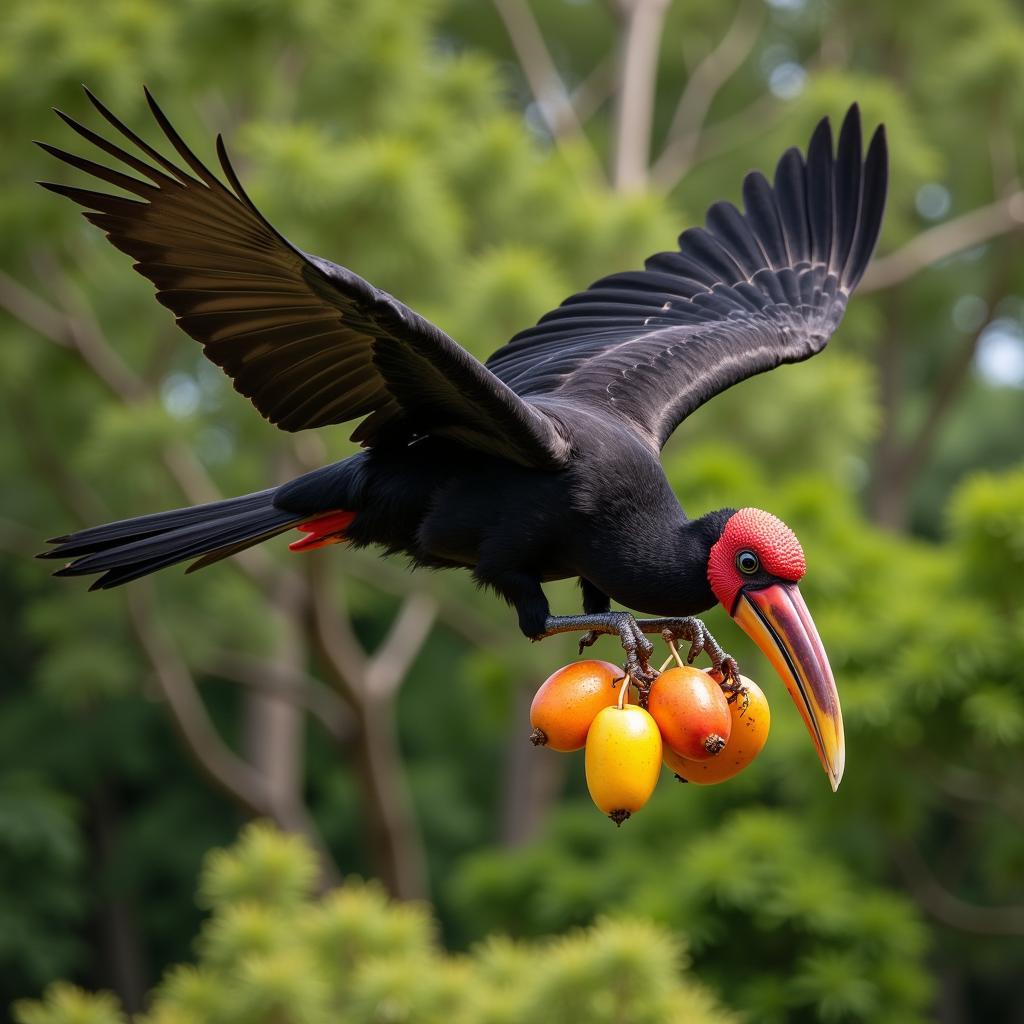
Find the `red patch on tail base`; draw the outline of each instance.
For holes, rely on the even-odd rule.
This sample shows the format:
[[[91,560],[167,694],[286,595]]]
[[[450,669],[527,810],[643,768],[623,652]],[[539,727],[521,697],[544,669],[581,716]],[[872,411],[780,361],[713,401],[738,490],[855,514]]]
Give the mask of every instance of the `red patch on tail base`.
[[[296,529],[309,535],[289,544],[289,550],[294,552],[311,550],[332,544],[345,541],[344,532],[355,518],[356,512],[342,510],[321,516],[298,525]]]

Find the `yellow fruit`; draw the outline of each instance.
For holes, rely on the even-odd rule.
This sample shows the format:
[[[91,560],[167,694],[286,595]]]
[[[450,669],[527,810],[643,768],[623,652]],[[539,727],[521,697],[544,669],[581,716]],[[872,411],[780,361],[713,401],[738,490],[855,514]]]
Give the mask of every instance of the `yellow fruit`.
[[[733,777],[749,765],[765,746],[770,726],[770,710],[763,691],[749,678],[740,675],[740,680],[747,688],[746,702],[741,694],[729,706],[732,722],[730,739],[715,758],[700,761],[682,757],[666,745],[664,749],[664,763],[680,778],[696,784],[715,784]]]
[[[586,739],[585,765],[588,788],[595,805],[619,825],[634,812],[643,807],[653,792],[660,774],[663,745],[657,725],[649,713],[634,704],[602,709],[594,719]]]
[[[583,747],[592,722],[601,709],[617,703],[623,674],[621,667],[603,661],[587,660],[567,665],[553,673],[539,688],[531,705],[530,720],[533,727],[532,742],[559,751],[572,751]]]

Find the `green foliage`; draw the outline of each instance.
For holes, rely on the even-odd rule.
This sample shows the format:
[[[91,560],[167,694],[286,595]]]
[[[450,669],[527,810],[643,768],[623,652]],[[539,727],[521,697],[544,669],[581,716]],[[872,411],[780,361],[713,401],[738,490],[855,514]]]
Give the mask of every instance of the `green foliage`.
[[[718,1000],[758,1021],[921,1021],[936,990],[928,972],[952,976],[990,1020],[1019,1000],[1020,946],[999,936],[962,934],[916,905],[923,869],[970,907],[1019,903],[1024,866],[1019,779],[1024,769],[1024,481],[1020,392],[964,374],[964,395],[914,482],[914,525],[931,543],[876,531],[861,513],[879,437],[912,437],[948,364],[975,330],[954,316],[958,300],[1019,323],[1024,270],[1013,238],[953,258],[893,290],[860,295],[824,355],[743,384],[699,412],[665,452],[668,473],[688,512],[751,503],[774,510],[798,529],[811,565],[804,589],[837,672],[846,719],[849,769],[838,797],[828,793],[801,723],[766,666],[718,611],[708,623],[765,687],[775,709],[772,737],[757,765],[723,788],[663,786],[651,806],[617,833],[587,804],[578,758],[559,762],[546,779],[553,807],[532,843],[506,831],[519,781],[524,692],[574,653],[571,639],[524,645],[505,609],[454,575],[417,583],[479,616],[481,644],[447,613],[404,686],[398,708],[400,739],[429,856],[438,920],[421,907],[390,905],[376,886],[350,883],[317,901],[312,854],[296,841],[255,829],[232,852],[210,855],[199,889],[205,924],[186,898],[203,851],[232,837],[241,813],[184,760],[119,596],[54,585],[29,558],[44,535],[188,501],[166,468],[165,448],[180,441],[225,493],[243,493],[297,472],[288,441],[260,420],[154,302],[149,287],[71,207],[29,183],[65,173],[26,140],[80,146],[48,111],[50,105],[97,125],[78,87],[82,80],[151,140],[139,83],[146,81],[204,160],[221,129],[249,192],[285,235],[389,288],[482,356],[576,289],[664,248],[716,198],[739,198],[741,177],[853,100],[889,127],[894,167],[882,251],[893,251],[932,223],[915,204],[922,184],[947,187],[953,216],[988,203],[1014,181],[1024,135],[1020,12],[1005,0],[936,0],[927,7],[876,0],[766,4],[756,47],[715,99],[695,166],[666,193],[617,195],[600,178],[613,128],[607,103],[576,142],[553,146],[523,109],[530,100],[493,5],[476,0],[108,1],[19,0],[5,9],[0,75],[7,139],[0,151],[0,263],[15,280],[100,328],[114,355],[147,386],[144,400],[121,402],[75,354],[12,318],[0,320],[0,462],[4,473],[0,598],[3,707],[0,724],[0,1002],[37,993],[59,976],[100,988],[112,972],[99,918],[115,899],[133,921],[132,940],[151,977],[163,974],[148,1020],[155,1024],[273,1019],[509,1022],[551,1019],[729,1021]],[[210,668],[223,650],[274,658],[290,629],[227,563],[196,578],[164,573],[153,586],[161,620],[231,749],[247,744],[247,698]],[[304,769],[310,809],[339,864],[372,875],[355,760],[310,720]],[[674,2],[666,24],[654,125],[657,152],[691,71],[728,30],[736,5]],[[530,3],[571,86],[583,82],[615,44],[607,3]],[[395,611],[391,570],[361,553],[327,551],[361,638],[380,639]],[[123,1021],[114,1002],[59,983],[18,1011],[24,1024]],[[763,99],[770,71],[783,59],[808,69],[804,91],[791,101]],[[345,430],[323,431],[312,462],[349,453]],[[549,588],[558,610],[577,608],[572,583]],[[197,933],[197,963],[166,971]]]
[[[315,858],[302,842],[261,825],[247,826],[234,848],[210,853],[200,887],[201,901],[212,909],[198,940],[198,963],[172,969],[158,986],[139,1024],[171,1024],[199,1020],[212,1024],[404,1024],[521,1024],[541,1020],[582,1020],[602,1024],[732,1024],[736,1019],[686,973],[688,962],[680,939],[656,925],[639,920],[608,918],[556,940],[528,943],[493,939],[460,956],[445,955],[437,944],[433,922],[426,907],[390,903],[377,885],[351,881],[317,901],[308,883]],[[22,1001],[15,1006],[16,1024],[119,1024],[125,1019],[110,995],[91,996],[58,982],[38,1001]]]
[[[25,1002],[15,1007],[15,1019],[18,1024],[124,1024],[125,1019],[114,996],[108,993],[90,994],[68,983],[58,982],[48,988],[44,1001],[36,1003]]]
[[[29,773],[0,774],[0,887],[5,895],[0,905],[0,974],[22,977],[35,987],[72,969],[82,948],[76,930],[84,915],[85,901],[82,885],[83,842],[77,827],[75,809],[67,797]]]
[[[610,906],[669,925],[690,937],[698,974],[755,1020],[880,1020],[882,1006],[893,1020],[919,1020],[932,990],[924,965],[925,933],[912,907],[890,893],[859,883],[839,861],[820,850],[817,837],[791,812],[765,810],[726,811],[716,795],[673,784],[666,774],[660,791],[635,828],[620,833],[610,851],[607,824],[583,807],[571,818],[564,814],[545,842],[525,857],[494,853],[475,856],[455,879],[452,896],[476,935],[504,926],[520,933],[559,931]]]

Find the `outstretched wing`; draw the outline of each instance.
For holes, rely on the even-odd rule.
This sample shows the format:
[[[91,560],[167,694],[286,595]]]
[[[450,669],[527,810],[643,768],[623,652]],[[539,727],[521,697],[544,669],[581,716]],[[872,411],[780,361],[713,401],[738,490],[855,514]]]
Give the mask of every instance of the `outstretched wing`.
[[[551,468],[564,464],[569,449],[554,423],[507,387],[445,333],[400,302],[347,269],[297,249],[271,226],[244,192],[218,136],[218,155],[230,189],[190,151],[146,90],[152,114],[188,170],[173,163],[131,131],[87,90],[88,97],[102,116],[149,160],[141,159],[58,111],[59,116],[82,137],[148,181],[41,143],[45,150],[67,163],[139,198],[135,199],[53,183],[40,184],[87,207],[86,217],[105,231],[114,245],[136,259],[135,268],[156,286],[158,300],[173,311],[179,323],[267,419],[291,432],[365,417],[352,437],[368,445],[432,433],[528,466]]]
[[[705,228],[689,229],[679,237],[679,251],[652,256],[641,271],[610,275],[570,298],[491,356],[485,365],[522,396],[619,416],[650,443],[662,446],[682,420],[711,397],[742,380],[779,365],[808,358],[825,347],[867,265],[879,233],[887,185],[887,151],[883,127],[877,128],[864,160],[859,112],[853,105],[844,120],[835,154],[828,119],[819,122],[808,147],[806,161],[796,148],[787,151],[777,165],[773,185],[760,173],[750,173],[743,183],[745,213],[722,201],[709,208]]]

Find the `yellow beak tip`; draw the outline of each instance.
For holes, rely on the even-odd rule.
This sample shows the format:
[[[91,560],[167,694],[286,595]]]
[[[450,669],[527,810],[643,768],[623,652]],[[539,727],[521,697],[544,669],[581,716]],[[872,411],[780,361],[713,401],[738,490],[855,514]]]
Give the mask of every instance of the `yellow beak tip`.
[[[843,751],[836,759],[833,764],[826,768],[827,775],[833,792],[837,792],[843,777],[845,765],[845,752]]]

